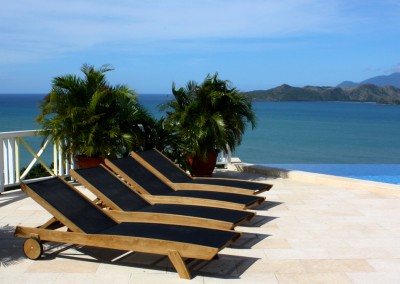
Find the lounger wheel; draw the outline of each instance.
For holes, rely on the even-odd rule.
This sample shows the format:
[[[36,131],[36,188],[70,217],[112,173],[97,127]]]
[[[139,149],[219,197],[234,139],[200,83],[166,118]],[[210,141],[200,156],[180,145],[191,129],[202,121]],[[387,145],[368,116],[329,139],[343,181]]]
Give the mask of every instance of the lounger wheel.
[[[39,240],[35,238],[28,238],[24,243],[23,249],[26,256],[27,257],[30,259],[34,260],[39,259],[41,255],[43,252],[43,246],[40,240]]]

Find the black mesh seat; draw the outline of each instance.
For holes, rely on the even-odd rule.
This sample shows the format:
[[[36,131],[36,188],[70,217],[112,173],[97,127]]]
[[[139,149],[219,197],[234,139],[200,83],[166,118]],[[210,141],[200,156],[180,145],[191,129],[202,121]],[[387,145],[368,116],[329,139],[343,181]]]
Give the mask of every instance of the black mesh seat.
[[[235,187],[245,189],[254,194],[258,194],[265,191],[269,190],[273,185],[249,181],[234,179],[212,178],[193,178],[182,170],[174,163],[156,149],[135,153],[142,159],[149,164],[157,171],[168,179],[171,183],[187,183],[198,184],[215,185],[231,187]],[[132,157],[136,157],[133,154]]]
[[[211,229],[186,226],[182,226],[163,224],[139,223],[121,223],[121,224],[111,227],[99,232],[101,234],[112,235],[133,236],[143,238],[159,239],[162,240],[186,243],[199,245],[216,248],[220,248],[226,244],[227,240],[234,238],[238,234],[233,231],[219,231]]]
[[[151,204],[148,202],[117,177],[102,166],[95,167],[71,171],[72,176],[84,185],[96,195],[108,206],[114,209],[130,212],[145,212],[171,214],[196,217],[222,221],[232,223],[232,225],[238,224],[253,217],[254,213],[246,211],[200,206],[192,205],[170,204]]]
[[[71,171],[71,175],[90,190],[94,188],[102,193],[110,200],[116,204],[122,211],[134,211],[149,207],[151,204],[144,199],[115,176],[101,166],[91,168],[77,169]],[[108,203],[107,205],[111,207]]]
[[[247,208],[260,204],[265,200],[265,198],[252,195],[237,194],[231,193],[200,190],[175,190],[165,183],[143,165],[131,157],[125,157],[123,158],[110,160],[106,160],[106,165],[112,168],[112,170],[124,177],[135,189],[135,184],[136,184],[152,195],[184,197],[198,198],[228,202],[237,204]]]
[[[51,178],[43,181],[27,182],[24,184],[44,200],[59,213],[84,232],[89,234],[93,234],[118,225],[117,223],[105,214],[100,211],[96,206],[84,198],[77,192],[73,190],[59,178]]]

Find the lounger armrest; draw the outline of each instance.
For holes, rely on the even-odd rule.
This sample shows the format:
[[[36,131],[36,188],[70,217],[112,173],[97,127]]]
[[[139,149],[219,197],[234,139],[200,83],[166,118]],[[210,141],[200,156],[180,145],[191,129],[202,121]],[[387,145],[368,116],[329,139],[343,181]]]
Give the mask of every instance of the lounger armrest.
[[[221,208],[233,209],[237,209],[242,210],[246,209],[245,206],[240,204],[222,201],[208,199],[196,198],[176,196],[158,196],[146,195],[147,201],[148,199],[151,203],[170,204],[175,204],[192,205],[205,206]]]
[[[111,210],[106,212],[119,222],[141,222],[152,223],[165,224],[182,225],[187,226],[208,228],[228,230],[233,228],[233,224],[229,222],[208,219],[188,216],[184,216],[172,214],[159,213],[147,212],[131,212]]]
[[[224,186],[207,184],[187,183],[168,183],[168,185],[172,187],[176,190],[195,190],[210,191],[219,192],[232,193],[250,195],[254,195],[254,191],[249,190],[235,187]]]

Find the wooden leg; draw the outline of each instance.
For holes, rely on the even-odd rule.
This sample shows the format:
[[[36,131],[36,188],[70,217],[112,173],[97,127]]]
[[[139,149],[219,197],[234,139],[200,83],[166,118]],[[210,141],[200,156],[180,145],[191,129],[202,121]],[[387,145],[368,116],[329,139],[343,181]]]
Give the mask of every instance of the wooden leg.
[[[186,279],[191,279],[191,277],[190,273],[187,268],[183,260],[178,251],[174,250],[169,250],[168,252],[168,256],[173,265],[181,278]]]
[[[38,228],[45,229],[55,229],[65,226],[61,224],[56,218],[52,217],[51,219],[44,224],[38,227]]]

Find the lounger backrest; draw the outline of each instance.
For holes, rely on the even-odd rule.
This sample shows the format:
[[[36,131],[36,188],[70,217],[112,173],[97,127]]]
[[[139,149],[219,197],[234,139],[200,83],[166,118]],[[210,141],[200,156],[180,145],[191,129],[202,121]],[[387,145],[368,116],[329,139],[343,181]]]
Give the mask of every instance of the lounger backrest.
[[[180,168],[160,152],[157,150],[153,149],[151,150],[135,153],[138,155],[149,164],[159,172],[165,176],[170,181],[174,183],[185,183],[189,182],[193,179],[188,175]]]
[[[73,175],[79,182],[83,184],[90,189],[90,185],[99,191],[116,205],[123,211],[134,211],[139,210],[150,205],[150,204],[125,184],[117,177],[102,166],[92,167],[93,168],[78,169],[74,170],[77,174],[83,178],[89,185],[86,184],[74,175]]]
[[[156,176],[133,158],[129,156],[127,157],[111,160],[109,161],[113,164],[126,175],[128,176],[149,193],[152,195],[161,195],[168,194],[175,191],[163,182]]]
[[[60,220],[64,217],[81,229],[84,233],[95,233],[114,226],[117,223],[109,217],[93,204],[77,192],[59,178],[56,177],[44,180],[26,183],[27,188],[28,187],[43,199],[62,216],[53,216]],[[49,213],[54,215],[54,211]]]

